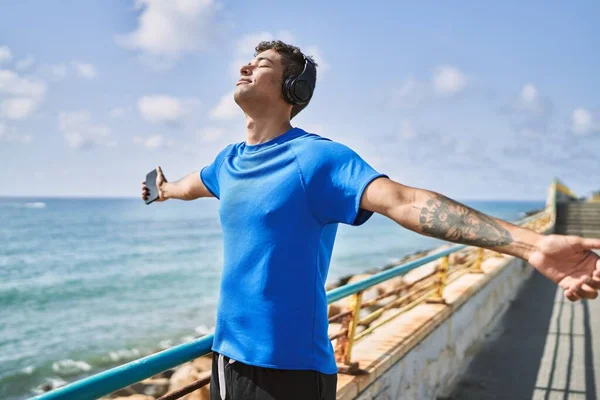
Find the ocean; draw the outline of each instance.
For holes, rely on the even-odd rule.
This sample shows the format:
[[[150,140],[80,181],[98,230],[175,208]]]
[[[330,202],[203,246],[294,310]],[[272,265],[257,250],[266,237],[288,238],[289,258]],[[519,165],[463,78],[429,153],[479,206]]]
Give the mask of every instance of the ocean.
[[[170,201],[147,206],[139,199],[0,198],[0,400],[21,400],[35,395],[39,385],[72,381],[211,332],[214,328],[222,261],[221,229],[218,218],[218,200],[202,199],[190,202]],[[379,215],[375,215],[361,227],[340,226],[327,282],[333,282],[341,277],[379,267],[416,251],[435,247],[444,242],[416,234]],[[463,201],[472,207],[505,220],[515,221],[529,211],[545,207],[542,201]]]

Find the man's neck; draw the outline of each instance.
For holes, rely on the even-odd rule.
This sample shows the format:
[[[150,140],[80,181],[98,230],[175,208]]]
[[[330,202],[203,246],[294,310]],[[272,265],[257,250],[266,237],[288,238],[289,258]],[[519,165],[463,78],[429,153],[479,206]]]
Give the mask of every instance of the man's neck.
[[[246,144],[251,145],[255,145],[269,141],[283,134],[291,129],[292,127],[288,118],[254,118],[247,116],[246,126],[247,136]]]

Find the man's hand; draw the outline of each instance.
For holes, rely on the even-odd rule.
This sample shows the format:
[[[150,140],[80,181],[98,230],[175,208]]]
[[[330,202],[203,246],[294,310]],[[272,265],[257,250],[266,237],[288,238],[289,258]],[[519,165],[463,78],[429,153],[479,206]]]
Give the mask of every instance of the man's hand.
[[[561,287],[565,293],[565,297],[571,301],[576,301],[582,299],[595,299],[598,295],[597,291],[600,287],[600,257],[591,250],[600,249],[600,239],[588,239],[575,236],[549,235],[544,237],[537,243],[537,249],[533,251],[527,261],[537,269]]]
[[[213,197],[213,195],[206,187],[200,177],[199,172],[193,172],[175,182],[168,182],[163,173],[159,165],[157,169],[156,185],[158,189],[159,198],[156,200],[161,202],[170,199],[176,199],[188,201],[204,197]],[[142,197],[145,201],[149,194],[146,182],[142,182]]]
[[[156,167],[157,174],[156,181],[156,185],[158,192],[159,198],[155,201],[162,202],[166,200],[164,188],[164,184],[168,182],[164,175],[160,166]],[[149,194],[149,190],[147,186],[145,180],[142,184],[142,198],[145,202]]]

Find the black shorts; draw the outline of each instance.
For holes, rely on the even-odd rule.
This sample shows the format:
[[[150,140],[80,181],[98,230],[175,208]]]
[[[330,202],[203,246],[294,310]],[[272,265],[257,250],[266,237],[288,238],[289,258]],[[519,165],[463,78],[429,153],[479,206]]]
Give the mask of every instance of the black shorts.
[[[248,365],[221,355],[222,363],[221,374],[219,374],[219,354],[214,352],[212,365],[210,395],[211,400],[336,400],[337,374],[325,374],[312,370],[286,370],[267,368]],[[221,387],[222,382],[225,389],[222,394]]]

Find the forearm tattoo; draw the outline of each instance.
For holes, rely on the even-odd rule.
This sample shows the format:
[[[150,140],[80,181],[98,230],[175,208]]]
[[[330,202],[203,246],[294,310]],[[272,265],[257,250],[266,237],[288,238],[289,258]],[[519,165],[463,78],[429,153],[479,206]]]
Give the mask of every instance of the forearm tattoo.
[[[510,233],[492,218],[435,192],[430,197],[420,209],[419,225],[423,233],[441,239],[456,243],[464,244],[481,247],[499,247],[513,244],[513,239]]]

